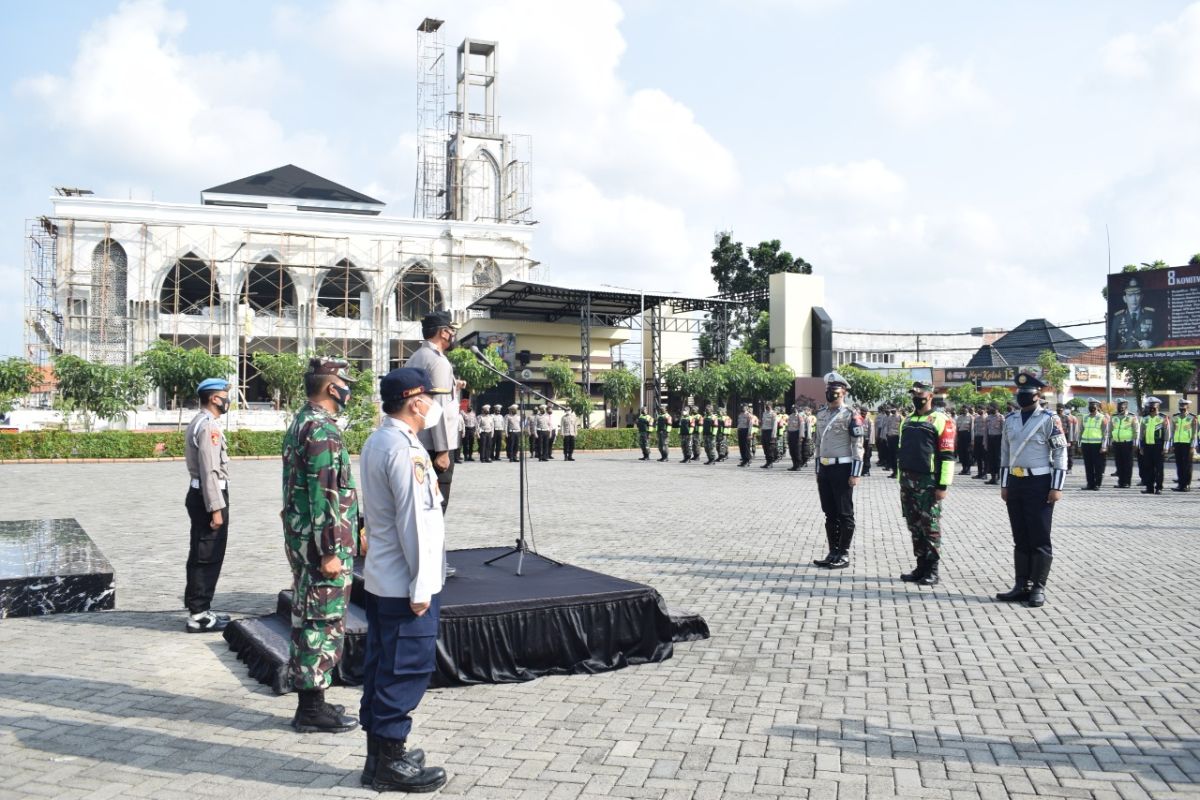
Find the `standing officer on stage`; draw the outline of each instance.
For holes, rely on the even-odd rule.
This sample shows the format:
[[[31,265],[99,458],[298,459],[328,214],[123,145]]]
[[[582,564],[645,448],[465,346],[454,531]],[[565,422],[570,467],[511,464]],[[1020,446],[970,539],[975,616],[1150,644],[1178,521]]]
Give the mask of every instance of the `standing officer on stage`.
[[[900,576],[902,581],[934,587],[939,581],[941,539],[940,530],[941,502],[945,497],[954,475],[955,426],[952,418],[932,405],[933,385],[917,381],[910,389],[914,411],[901,421],[897,458],[900,488],[901,508],[911,535],[914,555],[917,561],[915,569]]]
[[[664,462],[668,461],[669,454],[668,449],[669,433],[672,424],[672,420],[666,408],[666,407],[659,406],[655,419],[655,425],[658,447],[660,454],[659,462]]]
[[[1000,452],[1000,474],[1001,496],[1007,507],[1014,543],[1014,586],[1010,591],[997,594],[996,599],[1004,602],[1025,601],[1029,607],[1041,607],[1045,601],[1045,587],[1053,559],[1051,529],[1054,506],[1060,500],[1065,479],[1067,442],[1061,421],[1055,414],[1038,406],[1039,391],[1046,385],[1029,373],[1022,372],[1016,377],[1018,410],[1006,416]]]
[[[761,428],[761,441],[765,463],[760,467],[764,469],[771,468],[775,459],[776,413],[769,403],[765,405],[760,424]]]
[[[1085,468],[1086,485],[1083,489],[1099,491],[1107,465],[1105,457],[1109,446],[1110,434],[1110,425],[1108,417],[1100,411],[1100,400],[1093,398],[1088,399],[1088,414],[1081,420],[1080,429],[1081,450]]]
[[[1173,417],[1173,445],[1177,475],[1177,486],[1171,491],[1184,492],[1190,491],[1190,483],[1192,478],[1193,458],[1197,444],[1197,417],[1188,411],[1190,403],[1185,397],[1178,402],[1179,412]]]
[[[440,422],[421,431],[421,443],[433,456],[433,466],[441,492],[441,506],[444,514],[449,504],[454,467],[450,454],[458,445],[459,390],[466,384],[455,379],[452,365],[445,353],[455,346],[457,326],[447,312],[435,312],[422,318],[422,334],[425,341],[407,361],[406,367],[427,370],[434,386],[434,393],[444,410]]]
[[[578,432],[578,418],[575,414],[572,408],[568,406],[560,422],[560,426],[563,442],[563,452],[565,461],[574,461],[573,455],[575,447],[575,442]]]
[[[495,428],[490,405],[484,404],[477,419],[477,425],[479,433],[479,454],[481,463],[489,463],[492,459],[492,436],[500,434]]]
[[[311,358],[304,379],[307,402],[296,415],[283,439],[282,460],[284,545],[293,575],[292,625],[289,667],[292,684],[298,694],[298,706],[291,725],[299,732],[346,732],[358,726],[356,720],[324,701],[324,690],[332,683],[332,673],[342,658],[346,610],[351,589],[353,557],[358,549],[359,506],[350,457],[334,415],[344,410],[352,391],[348,362],[336,358]]]
[[[1151,396],[1146,399],[1147,415],[1142,419],[1139,444],[1139,449],[1143,457],[1146,469],[1144,494],[1161,494],[1164,480],[1164,452],[1166,444],[1172,437],[1171,420],[1160,413],[1161,402],[1159,398]]]
[[[446,774],[440,767],[426,767],[424,751],[406,748],[412,725],[411,714],[419,704],[435,669],[440,600],[444,570],[444,519],[429,454],[420,443],[419,432],[438,423],[444,409],[425,370],[402,368],[390,371],[379,383],[385,417],[363,446],[361,464],[368,543],[364,579],[367,631],[360,719],[367,734],[367,759],[360,782],[379,791],[428,792],[446,784]]]
[[[815,454],[817,466],[817,484],[829,547],[828,556],[813,561],[816,566],[832,569],[842,569],[849,566],[849,549],[855,530],[853,491],[859,480],[862,468],[863,450],[863,420],[844,402],[849,389],[848,381],[835,371],[825,375],[827,405],[818,413],[814,433]]]
[[[464,429],[463,444],[463,454],[466,461],[474,461],[473,456],[477,434],[478,421],[474,411],[469,405],[467,409],[462,415],[462,421]]]
[[[647,408],[643,406],[639,409],[639,415],[636,420],[636,425],[638,433],[638,445],[642,452],[641,461],[649,461],[650,457],[650,430],[654,420],[649,414]]]
[[[750,440],[750,429],[752,416],[749,405],[744,405],[737,419],[737,434],[740,458],[739,467],[745,467],[751,459]]]
[[[715,463],[717,459],[716,448],[716,434],[718,419],[711,406],[706,406],[706,412],[702,419],[702,438],[704,450],[707,458],[705,464],[708,465]]]
[[[1138,418],[1128,412],[1128,401],[1120,398],[1117,402],[1117,413],[1113,415],[1110,422],[1111,444],[1116,464],[1117,478],[1117,488],[1127,488],[1131,486],[1133,459],[1133,449],[1138,438],[1139,422]]]
[[[680,463],[687,463],[693,459],[691,447],[691,435],[692,419],[688,408],[685,404],[681,409],[681,415],[679,419],[679,431],[681,447],[683,453],[683,457]]]
[[[217,421],[229,410],[229,382],[220,378],[208,378],[197,386],[200,409],[189,424],[185,438],[185,461],[190,480],[185,505],[190,521],[189,555],[186,563],[184,599],[189,615],[185,628],[188,633],[218,632],[224,629],[229,621],[228,615],[212,613],[211,605],[225,556],[229,521],[228,466],[229,461],[224,433]]]
[[[972,445],[974,422],[974,416],[970,406],[964,406],[955,417],[956,440],[956,453],[962,468],[960,475],[970,475],[972,462]]]

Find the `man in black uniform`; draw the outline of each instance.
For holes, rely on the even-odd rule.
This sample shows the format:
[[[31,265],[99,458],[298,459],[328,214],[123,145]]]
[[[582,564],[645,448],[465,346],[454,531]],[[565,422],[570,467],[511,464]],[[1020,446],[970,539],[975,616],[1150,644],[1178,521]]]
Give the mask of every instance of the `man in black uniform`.
[[[664,462],[668,461],[668,445],[670,428],[672,423],[671,417],[665,407],[659,407],[655,422],[658,446],[660,457],[657,461]]]
[[[751,460],[750,438],[751,412],[749,406],[744,406],[737,420],[737,434],[740,458],[739,467],[745,467]]]
[[[825,375],[827,406],[819,412],[814,430],[815,457],[817,461],[817,486],[830,550],[826,558],[813,560],[815,565],[827,569],[842,569],[850,566],[849,549],[856,527],[853,494],[854,487],[858,484],[863,464],[863,423],[861,417],[844,402],[849,389],[848,381],[838,373],[832,372]]]
[[[683,454],[682,463],[687,463],[693,459],[691,444],[691,434],[693,421],[686,405],[682,408],[679,420],[679,425],[680,441]]]
[[[650,430],[653,420],[647,411],[647,408],[643,406],[639,410],[639,415],[636,421],[636,425],[638,433],[638,445],[643,455],[637,460],[646,461],[650,460]]]

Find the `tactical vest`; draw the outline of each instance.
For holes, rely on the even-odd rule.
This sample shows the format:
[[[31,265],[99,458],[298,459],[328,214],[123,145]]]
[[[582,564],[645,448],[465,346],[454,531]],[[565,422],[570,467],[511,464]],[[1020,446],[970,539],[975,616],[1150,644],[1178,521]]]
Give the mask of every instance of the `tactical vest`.
[[[1081,442],[1089,444],[1099,444],[1103,442],[1103,427],[1104,417],[1098,414],[1085,416],[1082,421]]]
[[[938,442],[950,418],[940,412],[934,411],[927,415],[919,416],[914,414],[903,420],[901,424],[898,462],[901,470],[925,474],[935,473],[936,465],[935,460],[938,448]]]
[[[1148,416],[1143,419],[1143,442],[1146,444],[1154,444],[1160,441],[1160,436],[1159,432],[1163,426],[1165,418],[1160,415],[1158,416]]]
[[[1111,437],[1113,442],[1128,443],[1133,441],[1134,418],[1131,415],[1126,414],[1122,415],[1117,415],[1112,418],[1112,428]]]
[[[668,416],[664,414],[660,414],[657,418],[656,423],[656,428],[658,432],[666,432],[669,428],[670,425]]]
[[[637,419],[637,428],[640,433],[648,433],[650,429],[653,419],[648,415],[642,414]]]
[[[1177,415],[1175,425],[1175,436],[1177,441],[1181,441],[1186,443],[1190,443],[1192,439],[1193,429],[1196,423],[1196,416],[1189,414],[1184,415]]]

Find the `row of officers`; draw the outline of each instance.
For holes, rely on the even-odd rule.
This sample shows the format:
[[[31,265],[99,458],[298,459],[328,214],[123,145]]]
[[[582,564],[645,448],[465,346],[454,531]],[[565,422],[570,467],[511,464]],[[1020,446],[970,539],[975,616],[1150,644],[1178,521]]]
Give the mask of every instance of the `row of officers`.
[[[484,404],[477,413],[470,408],[459,415],[459,447],[455,453],[455,462],[474,461],[497,463],[503,459],[512,462],[519,461],[521,434],[528,437],[530,457],[543,461],[553,460],[555,448],[560,445],[566,461],[574,461],[575,444],[580,426],[579,417],[569,407],[563,412],[561,418],[555,423],[548,406],[540,406],[522,415],[517,404],[511,404],[506,409],[499,405]]]

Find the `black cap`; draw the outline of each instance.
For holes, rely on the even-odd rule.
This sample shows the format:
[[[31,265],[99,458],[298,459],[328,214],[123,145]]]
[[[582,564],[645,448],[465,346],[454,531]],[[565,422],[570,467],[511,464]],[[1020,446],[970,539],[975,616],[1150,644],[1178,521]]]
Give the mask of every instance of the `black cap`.
[[[431,394],[433,390],[431,379],[427,371],[421,368],[403,367],[391,371],[380,380],[380,397],[385,401],[406,399],[421,394]]]
[[[458,326],[453,321],[449,312],[443,311],[438,311],[429,314],[423,317],[421,323],[423,335],[427,338],[433,335],[437,330],[447,327],[457,330]]]
[[[1030,373],[1026,372],[1022,372],[1016,376],[1015,384],[1018,388],[1027,389],[1040,389],[1045,388],[1046,384]]]
[[[336,377],[348,383],[353,383],[354,379],[350,376],[349,363],[345,359],[328,357],[311,357],[309,361],[307,373],[314,375],[328,375]]]
[[[910,393],[927,392],[932,392],[934,388],[931,384],[920,381],[914,381],[910,389]]]

